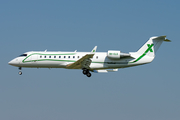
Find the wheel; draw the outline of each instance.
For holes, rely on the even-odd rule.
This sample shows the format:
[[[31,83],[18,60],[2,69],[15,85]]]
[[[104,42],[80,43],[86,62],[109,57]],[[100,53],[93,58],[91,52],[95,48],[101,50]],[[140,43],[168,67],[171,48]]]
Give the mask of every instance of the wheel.
[[[87,70],[83,70],[83,74],[86,75],[87,74]]]
[[[88,72],[86,75],[88,76],[86,77],[91,77],[91,73]]]
[[[88,72],[89,74],[89,70],[87,69],[83,69],[83,73],[85,76]]]
[[[22,75],[22,73],[23,72],[19,71],[19,75]]]

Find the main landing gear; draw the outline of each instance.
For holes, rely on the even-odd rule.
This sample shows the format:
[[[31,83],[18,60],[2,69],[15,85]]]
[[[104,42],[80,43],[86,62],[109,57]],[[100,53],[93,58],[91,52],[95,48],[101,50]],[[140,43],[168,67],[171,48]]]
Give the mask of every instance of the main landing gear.
[[[18,74],[21,75],[22,75],[22,71],[20,70],[23,68],[19,67],[19,71]]]
[[[88,77],[91,77],[91,74],[88,69],[83,69],[82,73]]]

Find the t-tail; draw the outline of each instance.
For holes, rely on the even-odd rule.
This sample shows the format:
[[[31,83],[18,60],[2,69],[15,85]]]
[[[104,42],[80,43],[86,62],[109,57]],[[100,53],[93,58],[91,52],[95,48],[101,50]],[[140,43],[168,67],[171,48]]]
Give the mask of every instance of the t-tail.
[[[132,63],[143,64],[147,63],[152,62],[152,61],[155,57],[155,55],[157,51],[161,45],[163,41],[170,42],[171,42],[170,40],[166,39],[166,36],[161,36],[157,37],[151,37],[138,51],[134,53],[130,53],[133,58],[136,58],[128,63]]]

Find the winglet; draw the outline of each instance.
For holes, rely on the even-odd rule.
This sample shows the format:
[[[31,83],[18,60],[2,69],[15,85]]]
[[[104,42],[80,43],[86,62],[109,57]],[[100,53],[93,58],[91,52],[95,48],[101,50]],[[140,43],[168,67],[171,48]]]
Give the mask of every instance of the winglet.
[[[95,46],[91,52],[91,53],[95,53],[97,48],[97,46]]]
[[[163,41],[170,42],[172,41],[168,39],[166,39]]]

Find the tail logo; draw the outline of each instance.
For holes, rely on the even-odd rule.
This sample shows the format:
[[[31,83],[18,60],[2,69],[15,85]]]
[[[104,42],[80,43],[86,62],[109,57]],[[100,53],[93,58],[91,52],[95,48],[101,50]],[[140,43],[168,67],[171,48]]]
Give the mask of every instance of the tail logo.
[[[150,52],[153,52],[152,48],[150,48],[154,45],[153,44],[149,45],[151,44],[147,44],[148,48]]]

